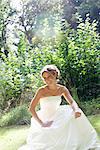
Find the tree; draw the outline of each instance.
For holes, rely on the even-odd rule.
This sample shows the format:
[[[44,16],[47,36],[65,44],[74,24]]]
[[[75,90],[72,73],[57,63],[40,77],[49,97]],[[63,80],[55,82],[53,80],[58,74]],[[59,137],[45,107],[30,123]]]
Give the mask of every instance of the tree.
[[[61,67],[62,73],[62,80],[64,84],[66,84],[71,90],[73,94],[73,90],[77,89],[78,94],[80,99],[87,100],[94,98],[97,98],[99,94],[98,80],[99,58],[98,58],[100,53],[99,48],[100,50],[100,38],[98,33],[97,32],[97,24],[95,20],[94,20],[91,24],[90,19],[87,15],[87,18],[84,24],[84,21],[79,16],[79,24],[77,28],[77,30],[69,29],[65,30],[67,31],[61,34],[60,42],[59,40],[57,44],[58,45],[57,50],[58,48],[58,56],[56,56],[62,58],[58,60]]]
[[[15,12],[15,10],[12,10],[11,5],[10,7],[10,2],[7,0],[5,1],[1,0],[0,5],[0,56],[1,58],[1,53],[5,53],[6,57],[8,56],[7,38],[8,36],[6,35],[8,34],[7,31],[8,33],[7,29],[8,31],[7,26],[8,24],[12,24],[12,19],[11,18]]]
[[[89,14],[90,16],[91,23],[93,20],[97,20],[98,21],[97,28],[100,33],[100,1],[98,0],[85,0],[79,5],[81,6],[77,7],[77,10],[84,20],[86,19],[86,14]]]
[[[46,18],[49,22],[49,26],[51,24],[53,27],[53,21],[55,17],[55,14],[60,13],[61,10],[59,9],[61,8],[60,5],[60,1],[53,2],[46,0],[45,1],[39,0],[31,0],[26,2],[24,1],[23,0],[21,4],[22,8],[20,12],[18,12],[19,20],[17,23],[18,25],[19,23],[19,25],[18,29],[26,35],[27,41],[28,39],[29,44],[32,44],[32,39],[37,36],[38,36],[38,32],[36,31],[39,31],[40,32],[43,27],[44,21]]]

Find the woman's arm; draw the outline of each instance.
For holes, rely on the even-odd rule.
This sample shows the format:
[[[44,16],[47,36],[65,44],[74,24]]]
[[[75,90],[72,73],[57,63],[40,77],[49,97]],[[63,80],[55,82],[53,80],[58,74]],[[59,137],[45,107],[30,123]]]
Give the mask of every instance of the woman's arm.
[[[52,126],[50,125],[54,122],[52,121],[42,122],[42,121],[38,116],[35,110],[35,108],[38,103],[40,98],[42,97],[43,93],[43,89],[41,88],[42,89],[38,89],[34,97],[31,102],[29,107],[29,111],[33,114],[32,115],[36,120],[42,127],[47,127]]]
[[[63,93],[62,94],[66,100],[71,106],[73,110],[76,114],[76,118],[79,117],[80,115],[81,114],[79,108],[78,104],[77,104],[71,95],[68,89],[64,86],[63,87]],[[79,115],[79,116],[78,116],[78,115]]]
[[[42,119],[41,121],[37,114],[35,110],[36,105],[38,104],[39,100],[41,97],[42,93],[42,89],[38,89],[34,97],[31,102],[29,108],[30,113],[31,112],[33,117],[37,120],[40,125],[42,125],[43,121],[42,123]]]

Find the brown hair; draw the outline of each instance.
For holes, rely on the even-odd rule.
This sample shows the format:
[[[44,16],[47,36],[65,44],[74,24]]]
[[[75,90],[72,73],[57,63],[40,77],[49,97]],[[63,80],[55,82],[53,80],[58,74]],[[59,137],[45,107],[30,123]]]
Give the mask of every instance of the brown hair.
[[[54,73],[55,74],[56,72],[56,78],[58,79],[60,75],[60,71],[59,70],[55,65],[51,64],[52,65],[48,65],[44,66],[42,70],[41,71],[41,78],[44,72],[48,72],[53,74]]]

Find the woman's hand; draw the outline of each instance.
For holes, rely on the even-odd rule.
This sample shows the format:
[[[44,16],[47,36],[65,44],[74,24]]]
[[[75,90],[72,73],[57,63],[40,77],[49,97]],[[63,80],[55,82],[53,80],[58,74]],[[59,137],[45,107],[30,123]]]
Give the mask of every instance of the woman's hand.
[[[48,121],[44,123],[42,123],[42,127],[50,127],[52,125],[53,121]]]
[[[77,118],[81,116],[81,112],[77,112],[79,111],[75,112],[75,118]]]

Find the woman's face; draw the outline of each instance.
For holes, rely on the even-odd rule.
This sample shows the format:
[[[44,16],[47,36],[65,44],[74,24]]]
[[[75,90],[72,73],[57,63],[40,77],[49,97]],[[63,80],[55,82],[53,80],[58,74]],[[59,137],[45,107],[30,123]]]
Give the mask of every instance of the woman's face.
[[[53,74],[48,72],[44,72],[42,76],[44,81],[45,81],[46,84],[51,84],[56,82],[56,75]]]

